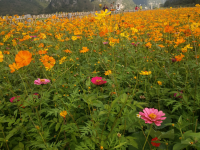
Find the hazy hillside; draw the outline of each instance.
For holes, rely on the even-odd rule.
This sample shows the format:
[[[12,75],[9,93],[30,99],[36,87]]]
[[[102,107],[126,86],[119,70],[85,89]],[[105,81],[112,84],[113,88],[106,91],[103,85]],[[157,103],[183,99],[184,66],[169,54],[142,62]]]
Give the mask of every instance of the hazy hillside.
[[[0,15],[8,15],[6,14],[12,15],[16,14],[20,15],[27,14],[38,14],[43,13],[44,7],[47,7],[49,3],[49,2],[37,0],[0,0]]]
[[[167,6],[181,5],[193,4],[196,5],[194,4],[199,4],[200,2],[200,0],[168,0],[166,1],[164,6],[169,7]]]

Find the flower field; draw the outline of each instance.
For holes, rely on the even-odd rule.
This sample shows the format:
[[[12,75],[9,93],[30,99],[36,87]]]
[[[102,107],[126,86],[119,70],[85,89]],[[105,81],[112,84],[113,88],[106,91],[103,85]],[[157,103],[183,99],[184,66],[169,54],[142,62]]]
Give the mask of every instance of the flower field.
[[[199,59],[200,53],[200,8],[197,4],[194,8],[164,9],[141,11],[130,13],[113,14],[106,11],[99,14],[78,19],[69,20],[65,18],[60,19],[54,16],[45,20],[35,21],[31,23],[26,22],[22,23],[18,22],[13,18],[12,23],[0,18],[0,104],[0,149],[15,150],[103,150],[183,150],[189,150],[200,149],[200,126],[199,122],[200,106],[200,85],[199,81],[200,69]]]

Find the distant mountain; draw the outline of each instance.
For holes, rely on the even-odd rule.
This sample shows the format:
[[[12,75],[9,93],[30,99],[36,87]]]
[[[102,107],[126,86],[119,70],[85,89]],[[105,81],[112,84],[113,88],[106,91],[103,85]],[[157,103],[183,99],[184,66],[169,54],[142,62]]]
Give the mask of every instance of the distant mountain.
[[[200,0],[167,0],[164,5],[164,6],[169,7],[167,6],[177,5],[181,5],[194,4],[199,4],[200,2]]]
[[[48,6],[49,2],[45,0],[46,1],[36,0],[0,0],[0,15],[12,15],[19,14],[17,15],[30,14],[38,14],[43,13],[44,8]]]

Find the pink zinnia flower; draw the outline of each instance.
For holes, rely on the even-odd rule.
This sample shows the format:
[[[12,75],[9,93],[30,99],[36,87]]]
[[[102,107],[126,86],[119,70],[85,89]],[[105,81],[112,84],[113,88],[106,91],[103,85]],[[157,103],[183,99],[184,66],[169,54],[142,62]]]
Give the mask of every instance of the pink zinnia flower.
[[[10,102],[13,103],[15,99],[16,98],[21,97],[19,96],[15,97],[10,98]],[[18,99],[17,101],[19,101]]]
[[[142,119],[146,122],[144,123],[148,123],[150,124],[155,123],[156,126],[160,126],[162,122],[161,120],[165,120],[167,118],[165,117],[161,117],[165,115],[166,114],[161,111],[156,110],[158,109],[150,108],[145,108],[144,110],[143,108],[143,112],[139,112],[140,116],[141,114],[141,119]]]
[[[42,79],[38,78],[38,80],[36,80],[35,79],[34,84],[39,85],[43,84],[47,84],[51,81],[48,79]]]
[[[107,83],[107,81],[105,81],[101,78],[103,77],[93,77],[91,80],[92,83],[96,85],[101,85]]]
[[[103,42],[104,45],[108,44],[108,42]]]

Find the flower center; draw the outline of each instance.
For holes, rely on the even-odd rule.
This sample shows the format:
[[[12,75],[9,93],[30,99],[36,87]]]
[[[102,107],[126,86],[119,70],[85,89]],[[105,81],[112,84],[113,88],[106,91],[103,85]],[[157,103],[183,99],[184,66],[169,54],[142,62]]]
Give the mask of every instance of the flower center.
[[[40,79],[41,82],[45,82],[45,79]]]
[[[96,80],[96,82],[100,82],[102,80]]]
[[[148,116],[152,119],[155,119],[156,117],[157,116],[153,113],[152,113]]]

